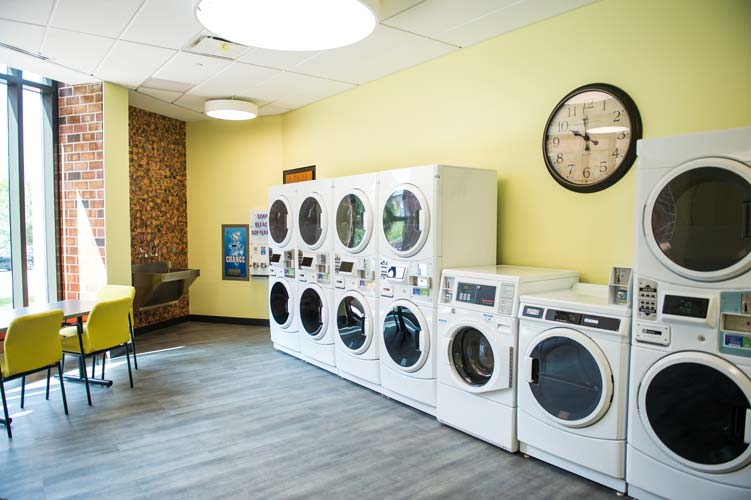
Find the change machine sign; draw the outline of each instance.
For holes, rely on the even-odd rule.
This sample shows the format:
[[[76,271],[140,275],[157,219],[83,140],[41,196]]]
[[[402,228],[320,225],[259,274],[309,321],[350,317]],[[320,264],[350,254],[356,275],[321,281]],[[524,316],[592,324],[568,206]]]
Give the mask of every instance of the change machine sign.
[[[222,280],[249,280],[247,255],[248,241],[248,224],[243,224],[233,225],[225,223],[222,227],[223,270],[222,275]]]

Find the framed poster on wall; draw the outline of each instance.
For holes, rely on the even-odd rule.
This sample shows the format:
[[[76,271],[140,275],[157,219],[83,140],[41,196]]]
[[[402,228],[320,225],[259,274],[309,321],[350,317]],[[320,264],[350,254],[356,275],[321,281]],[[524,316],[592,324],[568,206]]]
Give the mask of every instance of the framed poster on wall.
[[[247,251],[248,247],[248,234],[249,228],[248,224],[222,224],[222,280],[238,280],[247,281],[249,280]]]
[[[310,166],[287,170],[283,171],[283,183],[285,184],[308,181],[316,179],[315,165]]]

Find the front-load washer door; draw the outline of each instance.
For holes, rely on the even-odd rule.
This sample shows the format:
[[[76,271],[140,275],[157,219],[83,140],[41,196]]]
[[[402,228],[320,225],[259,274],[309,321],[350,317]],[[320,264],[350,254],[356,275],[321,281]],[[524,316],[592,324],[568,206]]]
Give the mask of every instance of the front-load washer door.
[[[269,295],[269,302],[271,315],[274,322],[282,328],[288,328],[292,321],[293,317],[292,300],[293,300],[291,291],[284,281],[276,281],[272,286]]]
[[[311,250],[316,250],[322,245],[325,239],[327,228],[327,217],[326,208],[322,198],[318,193],[312,193],[305,198],[300,205],[298,216],[298,220],[299,236],[306,247]]]
[[[397,300],[391,304],[390,308],[385,312],[383,323],[382,340],[386,351],[386,355],[395,367],[404,372],[410,373],[419,370],[425,363],[428,357],[431,346],[428,325],[424,316],[417,306],[405,300]]]
[[[388,244],[397,255],[404,257],[415,255],[423,246],[427,238],[430,227],[430,210],[423,194],[415,186],[408,184],[402,184],[395,188],[383,206],[382,220],[384,236]]]
[[[269,209],[269,233],[274,243],[280,246],[284,246],[288,244],[291,238],[292,232],[291,222],[292,212],[290,203],[288,199],[284,197],[278,197],[271,205]]]
[[[714,355],[698,352],[680,352],[664,357],[649,368],[641,382],[638,395],[638,408],[641,420],[647,432],[660,449],[680,464],[698,471],[710,473],[728,473],[751,463],[751,380],[732,364]]]
[[[652,253],[670,270],[687,278],[699,281],[719,281],[733,278],[751,269],[751,167],[739,162],[724,158],[704,158],[689,162],[673,170],[658,183],[647,202],[644,214],[644,233]]]
[[[449,330],[448,357],[452,375],[457,382],[467,391],[479,393],[511,387],[513,346],[501,344],[480,326],[472,324],[460,324]]]
[[[565,427],[579,428],[589,426],[600,420],[610,407],[613,390],[613,382],[612,371],[605,355],[592,339],[578,331],[567,328],[552,328],[535,338],[528,348],[525,359],[525,371],[529,388],[533,397],[548,418]]]
[[[341,244],[352,253],[358,253],[364,249],[368,244],[372,235],[373,219],[372,208],[370,203],[364,193],[359,190],[354,190],[342,197],[338,204],[336,212],[336,225],[337,235]]]
[[[319,340],[324,337],[328,327],[327,306],[322,291],[318,286],[313,285],[305,288],[300,295],[299,306],[299,320],[304,332],[307,333],[312,340]]]
[[[373,323],[372,310],[365,299],[359,294],[355,292],[349,292],[342,297],[339,302],[337,308],[337,331],[342,344],[347,348],[349,352],[355,355],[359,355],[365,352],[370,346],[372,342],[373,332]]]

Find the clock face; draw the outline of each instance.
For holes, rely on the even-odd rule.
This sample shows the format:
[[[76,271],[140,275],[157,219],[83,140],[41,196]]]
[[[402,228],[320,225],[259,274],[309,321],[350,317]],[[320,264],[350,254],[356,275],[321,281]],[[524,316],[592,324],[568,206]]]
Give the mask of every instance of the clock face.
[[[638,111],[630,98],[621,90],[607,84],[592,84],[577,89],[564,98],[555,108],[548,121],[543,141],[543,150],[548,169],[555,179],[565,187],[578,192],[589,192],[598,191],[612,185],[626,173],[635,159],[635,143],[641,136],[641,125]]]

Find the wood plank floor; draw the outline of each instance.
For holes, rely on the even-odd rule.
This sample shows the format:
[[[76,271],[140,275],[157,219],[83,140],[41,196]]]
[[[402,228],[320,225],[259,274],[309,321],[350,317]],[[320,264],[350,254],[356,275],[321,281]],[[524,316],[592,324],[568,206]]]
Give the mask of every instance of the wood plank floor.
[[[81,498],[134,499],[292,498],[307,499],[525,499],[616,499],[615,492],[533,459],[513,455],[438,423],[435,419],[273,349],[266,328],[196,323],[185,323],[139,337],[139,366],[133,391],[128,387],[127,369],[122,358],[108,363],[107,376],[116,382],[111,388],[92,387],[93,408],[86,405],[84,386],[66,383],[71,415],[64,416],[58,388],[54,385],[50,402],[45,401],[43,381],[27,385],[26,410],[19,410],[19,389],[9,389],[14,438],[9,441],[0,425],[0,498],[11,500]]]

